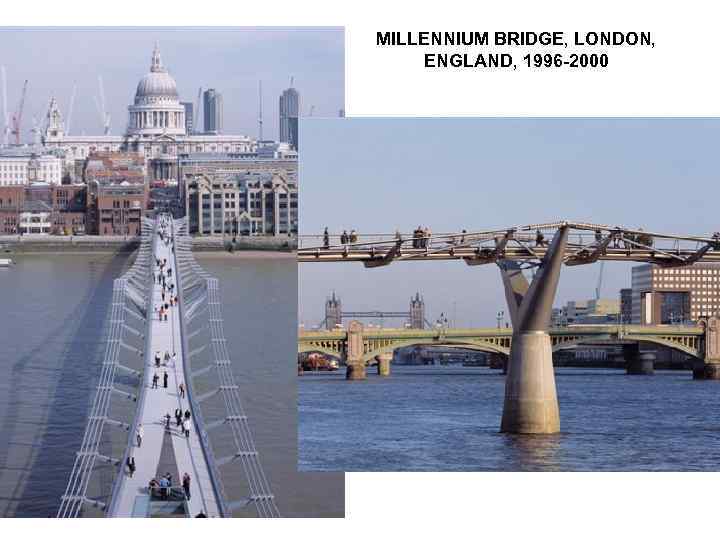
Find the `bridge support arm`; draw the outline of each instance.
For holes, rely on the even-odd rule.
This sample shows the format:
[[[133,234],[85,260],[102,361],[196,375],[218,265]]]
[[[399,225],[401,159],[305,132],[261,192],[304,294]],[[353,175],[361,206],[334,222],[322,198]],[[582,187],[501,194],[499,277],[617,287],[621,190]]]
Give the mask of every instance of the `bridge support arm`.
[[[519,266],[505,261],[500,266],[513,326],[513,335],[507,373],[501,431],[512,433],[554,433],[560,430],[559,413],[552,361],[551,339],[548,333],[552,312],[552,308],[567,245],[568,227],[564,226],[558,229],[540,264],[538,272],[530,285],[521,273]]]

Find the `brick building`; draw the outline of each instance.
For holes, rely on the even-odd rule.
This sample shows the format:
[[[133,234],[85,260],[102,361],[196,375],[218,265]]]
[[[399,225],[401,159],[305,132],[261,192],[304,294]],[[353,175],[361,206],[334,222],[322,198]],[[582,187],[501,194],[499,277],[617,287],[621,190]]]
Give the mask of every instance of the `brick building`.
[[[139,235],[141,231],[141,220],[148,206],[148,191],[147,174],[145,157],[141,153],[123,152],[96,152],[89,155],[85,162],[83,175],[87,188],[87,229],[89,234],[106,235]]]
[[[89,234],[106,235],[128,235],[132,236],[141,234],[141,222],[147,207],[148,192],[146,184],[132,184],[128,183],[114,184],[104,184],[94,181],[88,184],[88,204],[87,221]]]
[[[85,195],[86,189],[84,185],[63,186],[36,183],[25,186],[0,186],[0,234],[12,235],[19,234],[83,234],[85,230]]]

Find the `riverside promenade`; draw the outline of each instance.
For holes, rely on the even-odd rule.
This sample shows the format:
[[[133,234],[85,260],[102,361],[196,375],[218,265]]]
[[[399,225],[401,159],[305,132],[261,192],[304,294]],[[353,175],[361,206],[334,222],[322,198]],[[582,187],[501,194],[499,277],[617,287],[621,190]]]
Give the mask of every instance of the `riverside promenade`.
[[[138,401],[138,410],[125,457],[134,457],[136,469],[131,478],[124,463],[108,513],[110,517],[146,517],[151,514],[152,503],[147,484],[152,480],[170,472],[175,491],[181,492],[182,477],[186,472],[191,476],[190,499],[186,501],[186,516],[193,517],[202,514],[209,517],[219,517],[220,511],[194,420],[191,418],[190,437],[183,435],[181,427],[176,427],[175,410],[179,408],[185,413],[190,407],[187,396],[181,398],[179,385],[188,386],[183,368],[185,352],[182,345],[180,306],[170,306],[167,311],[167,321],[160,320],[159,308],[177,293],[177,288],[171,293],[166,290],[166,301],[162,300],[163,286],[158,280],[161,269],[153,263],[152,288],[152,310],[148,314],[148,327],[146,344],[144,378]],[[174,250],[174,225],[170,219],[160,218],[154,235],[152,252],[156,260],[167,261],[163,270],[166,286],[176,283],[177,265]],[[139,425],[143,434],[140,447],[135,441]],[[166,428],[166,414],[170,414],[170,430]],[[155,355],[160,354],[160,367],[156,367]],[[157,388],[153,388],[153,376],[158,375]],[[166,364],[164,357],[166,352],[172,357]],[[167,372],[167,388],[164,384],[164,376]],[[166,457],[161,465],[161,455]]]

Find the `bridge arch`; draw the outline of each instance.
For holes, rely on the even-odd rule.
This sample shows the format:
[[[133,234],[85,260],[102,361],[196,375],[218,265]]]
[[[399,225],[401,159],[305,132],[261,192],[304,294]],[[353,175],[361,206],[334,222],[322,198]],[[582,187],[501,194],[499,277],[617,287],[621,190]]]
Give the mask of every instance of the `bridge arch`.
[[[330,344],[307,343],[302,342],[298,344],[298,354],[305,353],[317,352],[332,356],[342,360],[346,360],[345,348],[343,343],[340,347]]]
[[[510,352],[509,343],[507,347],[490,341],[480,341],[448,339],[419,338],[415,339],[394,341],[378,347],[372,347],[371,344],[366,344],[366,351],[361,359],[367,363],[373,360],[375,356],[386,353],[393,352],[398,349],[415,346],[440,347],[445,347],[474,350],[491,353],[497,353],[508,357]]]
[[[577,336],[570,339],[555,342],[553,338],[552,353],[574,348],[580,345],[600,344],[607,345],[624,345],[634,343],[647,343],[657,345],[669,349],[681,352],[695,358],[704,359],[704,353],[702,345],[700,342],[701,336],[680,336],[669,338],[637,334],[629,334],[619,338],[610,336],[604,339],[597,336]],[[605,341],[604,343],[598,343],[599,339]],[[610,341],[613,343],[606,343]]]

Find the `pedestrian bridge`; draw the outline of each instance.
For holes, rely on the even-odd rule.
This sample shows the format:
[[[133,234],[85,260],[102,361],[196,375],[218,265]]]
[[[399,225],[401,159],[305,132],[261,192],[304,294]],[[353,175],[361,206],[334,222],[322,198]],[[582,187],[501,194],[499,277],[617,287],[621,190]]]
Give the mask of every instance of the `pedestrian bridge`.
[[[104,362],[85,432],[58,511],[58,517],[80,517],[90,507],[100,510],[106,517],[232,517],[233,512],[253,508],[260,517],[279,517],[279,512],[257,452],[241,402],[224,336],[217,281],[201,268],[192,256],[186,222],[161,215],[157,219],[144,221],[141,244],[134,264],[122,277],[115,280]],[[240,468],[244,472],[247,488],[246,496],[230,498],[223,483],[223,470],[230,467]],[[98,497],[89,496],[90,481],[103,466],[112,468],[112,485],[108,496]],[[122,452],[113,454],[113,448],[105,442],[110,430],[123,430],[127,438]],[[118,417],[112,405],[119,399],[133,401],[135,416],[129,420]],[[161,480],[166,473],[170,474],[169,489],[149,489],[151,479]],[[175,417],[176,409],[188,418],[188,433]],[[204,418],[206,410],[213,411],[214,418]],[[216,455],[216,447],[224,450],[225,455]],[[123,389],[135,381],[135,390]],[[190,485],[182,485],[187,473]],[[139,363],[139,369],[128,367]]]
[[[378,356],[380,372],[389,368],[387,352],[401,346],[428,343],[476,347],[509,355],[501,431],[515,433],[557,433],[560,429],[560,418],[552,360],[552,350],[589,339],[618,338],[622,341],[651,342],[677,349],[704,360],[692,373],[697,379],[720,379],[720,320],[716,314],[705,314],[704,329],[664,328],[655,330],[622,326],[615,329],[559,330],[550,327],[553,304],[563,266],[591,264],[598,261],[641,262],[667,267],[683,267],[699,262],[720,262],[720,232],[704,235],[682,235],[651,232],[620,226],[572,221],[557,221],[495,229],[457,232],[432,235],[428,229],[418,229],[410,235],[400,233],[364,236],[342,234],[339,241],[327,231],[322,236],[304,236],[299,238],[298,261],[305,263],[335,262],[360,262],[367,268],[377,268],[404,261],[428,261],[459,260],[470,266],[496,264],[499,268],[513,329],[505,334],[453,330],[437,336],[431,333],[365,335],[361,324],[354,320],[345,336],[305,335],[300,337],[300,350],[313,348],[345,358],[347,379],[363,379],[368,358]]]
[[[376,356],[392,352],[396,349],[416,345],[433,345],[455,347],[502,354],[509,357],[514,331],[510,328],[440,329],[425,330],[405,329],[367,329],[354,320],[348,330],[316,331],[300,332],[298,339],[298,352],[321,352],[345,360],[358,358],[366,363],[372,361]],[[550,328],[549,333],[553,352],[573,347],[580,344],[616,342],[630,342],[654,344],[680,351],[695,358],[705,359],[705,326],[627,325],[579,325],[577,326]],[[352,351],[352,334],[359,336],[360,351]]]

